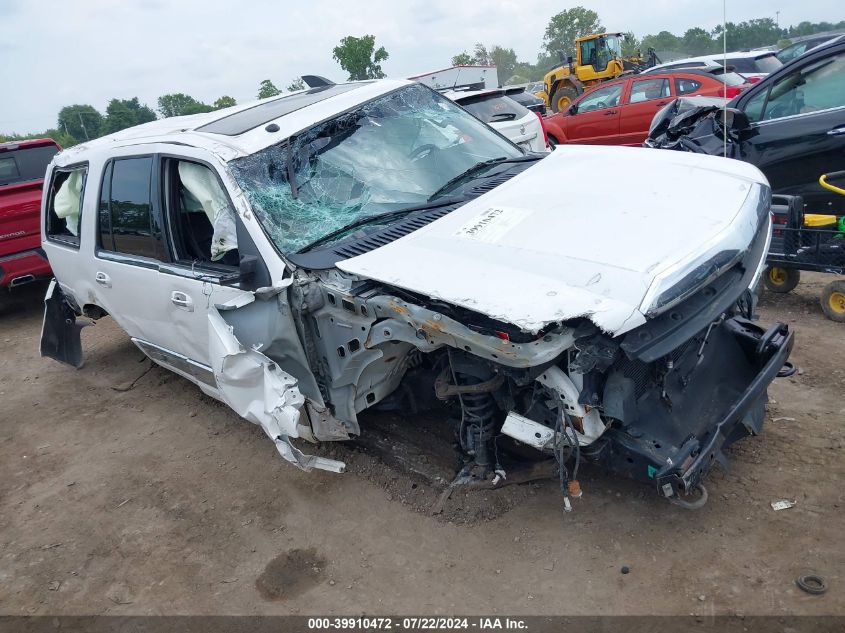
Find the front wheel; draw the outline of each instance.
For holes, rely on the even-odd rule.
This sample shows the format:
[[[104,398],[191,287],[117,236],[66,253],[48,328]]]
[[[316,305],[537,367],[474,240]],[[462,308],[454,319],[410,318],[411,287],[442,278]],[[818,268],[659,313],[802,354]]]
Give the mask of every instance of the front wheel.
[[[821,306],[826,316],[833,321],[845,323],[845,280],[836,280],[826,285],[822,293],[821,300]]]
[[[552,96],[550,106],[555,113],[566,111],[573,101],[579,94],[576,88],[570,85],[564,85],[557,89]]]
[[[771,291],[777,293],[787,293],[794,289],[798,284],[800,280],[800,271],[796,269],[786,268],[775,266],[768,266],[764,275],[764,283],[766,288]]]

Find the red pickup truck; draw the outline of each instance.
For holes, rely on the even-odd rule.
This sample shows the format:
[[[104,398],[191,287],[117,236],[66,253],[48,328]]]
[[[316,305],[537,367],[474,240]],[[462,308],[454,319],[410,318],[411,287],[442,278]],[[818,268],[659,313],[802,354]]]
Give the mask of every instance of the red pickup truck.
[[[49,263],[41,248],[40,210],[45,171],[54,155],[62,149],[52,138],[39,139],[0,143],[0,288],[11,288],[52,274]]]

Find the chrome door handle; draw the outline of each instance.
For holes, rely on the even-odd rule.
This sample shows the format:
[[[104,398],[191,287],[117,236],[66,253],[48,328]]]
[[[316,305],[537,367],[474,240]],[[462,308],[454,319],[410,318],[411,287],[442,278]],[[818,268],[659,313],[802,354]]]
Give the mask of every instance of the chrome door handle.
[[[110,288],[112,284],[110,276],[105,273],[101,272],[96,272],[95,277],[95,281],[99,284],[105,287]]]
[[[827,134],[828,135],[834,136],[845,135],[845,126],[841,126],[841,127],[834,128],[828,131]]]
[[[190,312],[194,311],[194,306],[193,301],[190,296],[183,292],[179,291],[173,291],[171,294],[171,302],[175,305]]]

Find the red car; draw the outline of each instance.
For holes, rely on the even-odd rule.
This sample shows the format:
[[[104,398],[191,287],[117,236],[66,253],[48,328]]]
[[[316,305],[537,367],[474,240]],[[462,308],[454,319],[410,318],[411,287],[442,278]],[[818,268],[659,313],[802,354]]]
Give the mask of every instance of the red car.
[[[40,212],[43,185],[46,169],[53,157],[62,148],[50,138],[0,143],[0,288],[14,287],[51,274],[50,265],[41,249]]]
[[[751,85],[743,76],[730,70],[726,73],[721,66],[710,70],[688,70],[636,75],[604,83],[584,93],[575,100],[567,111],[555,114],[544,120],[550,145],[570,143],[641,146],[647,136],[650,124],[656,112],[676,97],[698,95],[732,98]]]

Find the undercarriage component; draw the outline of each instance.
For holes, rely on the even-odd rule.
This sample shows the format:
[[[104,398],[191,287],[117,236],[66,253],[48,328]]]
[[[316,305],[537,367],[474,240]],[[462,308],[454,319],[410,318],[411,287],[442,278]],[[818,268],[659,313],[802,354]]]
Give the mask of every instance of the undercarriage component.
[[[81,329],[92,323],[88,322],[77,322],[77,315],[66,299],[55,279],[50,282],[45,299],[45,311],[40,346],[41,355],[72,366],[78,369],[84,364],[81,343]]]
[[[504,382],[503,377],[495,375],[490,367],[469,356],[449,351],[448,356],[448,365],[446,369],[452,376],[455,384],[442,386],[441,392],[453,393],[457,395],[461,409],[461,419],[458,433],[460,445],[467,455],[472,456],[476,465],[484,469],[489,469],[492,465],[490,455],[491,446],[499,411],[497,404],[492,392]]]

